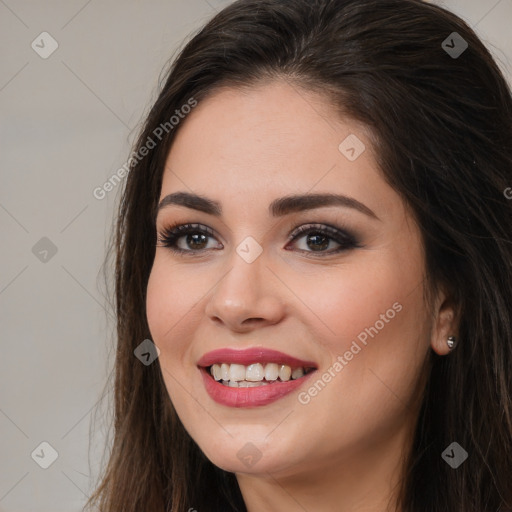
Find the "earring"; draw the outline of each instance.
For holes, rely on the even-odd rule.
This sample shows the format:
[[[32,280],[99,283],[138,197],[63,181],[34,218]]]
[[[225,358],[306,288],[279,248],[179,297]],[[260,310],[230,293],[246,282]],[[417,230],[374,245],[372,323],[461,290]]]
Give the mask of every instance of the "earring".
[[[457,341],[455,337],[453,336],[449,336],[447,339],[447,344],[450,350],[453,350],[455,347],[457,343]]]

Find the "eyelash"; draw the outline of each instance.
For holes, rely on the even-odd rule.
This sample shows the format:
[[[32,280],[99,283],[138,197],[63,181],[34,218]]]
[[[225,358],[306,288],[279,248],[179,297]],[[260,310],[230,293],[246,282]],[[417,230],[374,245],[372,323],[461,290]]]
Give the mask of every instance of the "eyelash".
[[[288,242],[294,241],[301,237],[312,233],[321,235],[333,240],[341,246],[337,249],[329,251],[314,251],[298,250],[304,252],[312,254],[330,255],[335,254],[355,248],[361,247],[355,237],[348,232],[332,226],[319,224],[307,224],[299,227],[292,232],[288,238]],[[165,228],[159,236],[157,245],[167,248],[173,252],[183,256],[199,256],[212,249],[188,250],[177,248],[176,243],[178,239],[188,234],[196,234],[200,233],[215,238],[215,234],[211,228],[197,224],[180,224],[176,223]]]

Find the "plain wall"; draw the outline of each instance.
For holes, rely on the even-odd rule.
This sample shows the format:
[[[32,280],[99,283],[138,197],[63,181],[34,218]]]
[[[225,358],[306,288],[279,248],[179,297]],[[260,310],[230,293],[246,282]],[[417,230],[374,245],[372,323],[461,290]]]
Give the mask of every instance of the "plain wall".
[[[119,185],[103,199],[95,198],[93,192],[125,163],[143,115],[156,96],[159,73],[178,46],[228,1],[216,0],[107,0],[44,1],[5,0],[0,2],[0,51],[2,56],[0,72],[0,153],[1,157],[0,226],[2,233],[0,288],[1,351],[0,370],[0,512],[79,512],[92,488],[90,465],[96,467],[105,439],[101,430],[94,439],[89,462],[89,428],[93,410],[105,383],[111,364],[112,324],[107,313],[101,271]],[[442,4],[464,18],[483,39],[510,80],[512,65],[512,0],[448,0]],[[58,457],[48,469],[42,469],[30,455],[45,440],[58,452]],[[58,42],[58,49],[45,60],[31,47],[33,40],[40,52],[51,48],[48,36],[37,37],[46,31]]]

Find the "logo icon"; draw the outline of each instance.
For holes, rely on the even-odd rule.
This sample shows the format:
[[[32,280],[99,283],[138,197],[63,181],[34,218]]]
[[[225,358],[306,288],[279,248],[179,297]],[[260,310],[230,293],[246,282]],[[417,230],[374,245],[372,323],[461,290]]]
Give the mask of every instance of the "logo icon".
[[[35,448],[31,454],[32,459],[43,469],[47,469],[56,461],[58,457],[58,453],[47,441],[42,442]]]
[[[452,442],[443,452],[441,456],[446,463],[450,465],[453,469],[457,469],[468,457],[468,453],[456,442]]]
[[[468,47],[468,43],[456,32],[452,32],[442,43],[442,47],[453,59],[457,59]]]
[[[351,134],[343,140],[338,147],[339,151],[350,161],[354,161],[364,152],[366,148],[363,142],[354,134]]]
[[[254,238],[249,236],[244,239],[237,247],[236,251],[247,263],[251,263],[256,260],[263,251],[263,249],[260,245]]]
[[[57,49],[59,45],[57,41],[47,32],[43,32],[35,38],[31,44],[32,49],[43,59],[49,58]]]
[[[56,245],[47,237],[42,237],[32,248],[32,252],[42,263],[46,263],[56,254],[58,250]]]
[[[248,468],[252,467],[262,458],[262,453],[252,442],[248,442],[237,452],[237,456],[241,462],[243,462]]]
[[[156,345],[149,339],[145,339],[142,343],[138,345],[134,351],[134,355],[146,366],[148,366],[154,362],[160,355],[160,351]]]

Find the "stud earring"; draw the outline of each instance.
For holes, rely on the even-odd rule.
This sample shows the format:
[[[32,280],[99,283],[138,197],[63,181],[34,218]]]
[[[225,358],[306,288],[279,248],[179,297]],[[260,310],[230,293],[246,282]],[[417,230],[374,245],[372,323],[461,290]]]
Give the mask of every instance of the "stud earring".
[[[453,336],[449,336],[447,339],[447,344],[450,350],[453,350],[455,347],[457,343],[457,341],[455,337]]]

